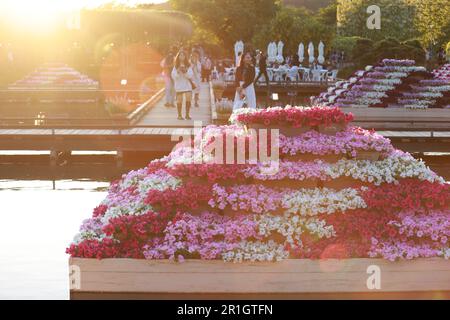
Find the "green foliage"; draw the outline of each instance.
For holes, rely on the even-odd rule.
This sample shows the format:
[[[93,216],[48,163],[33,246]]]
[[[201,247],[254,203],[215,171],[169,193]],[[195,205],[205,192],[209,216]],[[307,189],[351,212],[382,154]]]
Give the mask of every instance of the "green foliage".
[[[416,28],[421,34],[422,43],[427,47],[431,45],[442,45],[449,40],[450,28],[450,4],[449,0],[407,0],[408,2],[417,7],[417,12],[414,23]]]
[[[325,44],[330,44],[335,36],[335,30],[333,26],[327,25],[321,22],[319,16],[315,16],[309,11],[304,8],[282,7],[277,13],[273,20],[259,31],[253,38],[253,42],[255,46],[261,49],[265,49],[270,41],[279,40],[285,42],[285,53],[290,54],[297,53],[299,43],[302,42],[306,45],[312,40],[316,45],[322,40]],[[321,19],[326,19],[327,14],[320,15]]]
[[[221,46],[221,41],[215,34],[210,31],[200,27],[195,27],[193,36],[189,42],[191,44],[200,44],[206,51],[215,56],[221,56],[225,53],[222,44]]]
[[[360,66],[364,66],[370,64],[371,64],[375,61],[373,60],[378,58],[374,57],[374,49],[376,46],[375,42],[373,40],[365,38],[358,38],[352,52],[351,56],[353,61],[357,61]]]
[[[424,47],[437,46],[447,43],[450,32],[450,5],[449,0],[339,0],[338,9],[338,26],[339,34],[343,36],[359,36],[368,38],[378,41],[385,38],[395,38],[402,41],[418,37]],[[376,5],[380,7],[381,11],[381,30],[369,30],[366,25],[367,19],[370,15],[365,11],[369,5]]]
[[[375,42],[369,39],[363,38],[358,38],[350,55],[352,60],[357,68],[361,68],[367,65],[373,65],[385,58],[406,59],[414,59],[420,64],[424,63],[425,59],[425,51],[421,46],[420,42],[416,40],[412,40],[401,42],[393,38],[388,38]]]
[[[95,46],[95,57],[97,62],[105,54],[104,50],[107,43],[114,43],[120,46],[135,42],[139,42],[150,41],[154,47],[162,52],[166,51],[174,42],[191,38],[193,31],[193,23],[191,17],[184,12],[140,9],[118,8],[114,9],[106,9],[84,10],[81,17],[82,18],[83,32],[87,32],[85,38],[93,42],[87,46]]]
[[[337,0],[333,0],[331,1],[327,1],[329,2],[328,6],[320,8],[317,14],[317,18],[319,22],[330,27],[335,28],[337,24]]]
[[[450,59],[450,41],[449,41],[446,46],[446,54],[448,59]]]
[[[353,73],[359,69],[358,67],[353,65],[354,66],[351,66],[345,67],[339,70],[339,78],[342,79],[347,79],[351,77]]]
[[[334,49],[340,52],[345,52],[346,56],[350,56],[353,51],[354,48],[358,39],[362,39],[359,37],[350,37],[338,36],[333,40],[332,45],[333,49]]]
[[[332,2],[335,0],[283,0],[283,4],[290,6],[303,7],[307,9],[315,11],[327,6]]]
[[[278,2],[274,0],[229,0],[225,1],[221,0],[171,0],[174,7],[178,10],[191,14],[197,26],[213,33],[217,38],[221,39],[224,46],[229,48],[239,39],[246,41],[250,41],[255,33],[262,28],[264,24],[271,20],[275,14],[278,8]]]
[[[339,33],[344,36],[358,36],[368,38],[376,41],[381,39],[390,37],[402,40],[407,40],[417,35],[416,29],[410,27],[413,25],[415,13],[415,6],[409,4],[404,0],[339,0],[338,13],[338,17]],[[381,11],[381,30],[371,30],[367,28],[367,19],[369,15],[366,10],[370,5],[376,5],[380,7]]]

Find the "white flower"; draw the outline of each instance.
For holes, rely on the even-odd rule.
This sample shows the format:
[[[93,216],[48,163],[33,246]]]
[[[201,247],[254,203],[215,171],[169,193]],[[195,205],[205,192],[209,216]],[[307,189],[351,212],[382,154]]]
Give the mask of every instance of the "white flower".
[[[223,253],[222,256],[223,260],[229,262],[234,262],[236,263],[246,261],[256,262],[273,261],[280,261],[289,257],[289,252],[285,250],[283,245],[275,243],[274,241],[263,242],[259,241],[252,242],[246,241],[242,241],[237,249]]]
[[[343,212],[347,210],[362,208],[366,208],[366,205],[363,199],[359,196],[358,191],[352,188],[345,189],[338,191],[326,188],[317,188],[313,189],[301,189],[293,193],[285,195],[282,201],[282,207],[285,208],[287,213],[297,213],[303,216],[313,216],[319,214],[331,214],[337,212]]]

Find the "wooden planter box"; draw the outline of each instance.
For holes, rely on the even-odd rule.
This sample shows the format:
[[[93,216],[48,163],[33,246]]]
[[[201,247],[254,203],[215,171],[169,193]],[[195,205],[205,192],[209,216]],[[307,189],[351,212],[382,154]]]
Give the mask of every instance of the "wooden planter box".
[[[268,188],[281,188],[300,189],[304,188],[305,189],[309,189],[318,187],[319,184],[317,179],[295,180],[287,179],[284,179],[280,180],[254,180],[252,184],[261,185]]]
[[[381,152],[380,152],[373,150],[357,150],[357,154],[355,158],[355,159],[360,160],[364,160],[377,161],[379,160],[381,156]]]
[[[225,124],[227,124],[229,119],[232,114],[232,112],[228,113],[225,113],[217,112],[217,119],[215,120],[220,121],[221,121]]]
[[[318,131],[323,134],[332,135],[336,135],[336,133],[343,131],[346,129],[346,125],[344,124],[333,124],[329,126],[321,125],[318,126]]]
[[[163,260],[108,259],[104,260],[70,258],[71,299],[96,298],[232,298],[355,298],[431,298],[444,299],[450,297],[450,264],[448,260],[436,258],[394,262],[378,259],[316,260],[287,260],[276,263],[245,263],[237,264],[215,261],[188,260],[183,263],[177,263]],[[372,267],[380,276],[380,288],[374,287],[368,288],[368,283],[377,284],[367,279],[374,277]]]
[[[335,163],[344,158],[346,156],[344,155],[338,155],[334,154],[324,155],[317,155],[309,153],[305,154],[304,154],[299,153],[299,154],[294,155],[286,154],[281,157],[285,160],[293,162],[300,162],[298,161],[307,162],[312,162],[316,160],[321,160],[328,163]]]
[[[214,94],[216,101],[220,101],[222,99],[224,91],[225,91],[225,89],[213,88]]]

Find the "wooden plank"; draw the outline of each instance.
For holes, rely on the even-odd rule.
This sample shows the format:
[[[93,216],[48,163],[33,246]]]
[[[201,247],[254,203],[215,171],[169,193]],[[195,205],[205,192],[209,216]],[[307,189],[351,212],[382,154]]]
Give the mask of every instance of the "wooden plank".
[[[429,291],[423,292],[381,292],[359,293],[207,293],[167,293],[163,292],[155,293],[126,293],[118,292],[114,293],[104,292],[100,293],[94,292],[77,292],[71,291],[70,295],[70,299],[75,300],[97,300],[99,299],[112,300],[210,300],[277,300],[281,299],[286,300],[438,300],[450,300],[450,292]]]
[[[163,97],[166,88],[162,88],[153,96],[148,100],[145,102],[134,111],[127,117],[128,121],[130,124],[134,124],[140,120],[145,114],[146,113],[154,107],[159,100]]]
[[[121,259],[96,260],[92,259],[70,259],[70,264],[75,272],[79,271],[80,287],[72,292],[159,292],[182,293],[269,293],[354,292],[374,292],[367,288],[367,268],[374,265],[379,267],[381,272],[381,289],[377,292],[442,291],[450,291],[450,263],[443,259],[422,259],[411,261],[392,262],[376,259],[318,260],[288,260],[277,263],[248,263],[236,264],[219,261],[209,261],[189,260],[183,263],[176,263],[168,261],[156,261]]]
[[[161,134],[168,135],[169,135],[169,128],[162,128]]]
[[[130,135],[136,135],[138,130],[137,128],[133,128],[129,130],[127,134]]]
[[[450,132],[435,132],[433,133],[434,137],[439,137],[446,138],[446,137],[450,138]]]
[[[376,108],[358,108],[345,107],[341,108],[344,112],[350,112],[355,116],[355,121],[362,120],[392,121],[396,120],[407,121],[450,121],[450,109],[437,109],[415,110],[402,109]]]
[[[432,133],[431,131],[377,131],[377,132],[385,137],[398,138],[430,138]]]
[[[192,107],[190,116],[194,120],[178,120],[176,108],[168,108],[164,106],[164,101],[162,100],[158,101],[148,113],[142,117],[138,124],[143,125],[153,125],[159,127],[193,126],[195,120],[201,120],[205,126],[211,122],[210,96],[209,92],[210,88],[208,84],[202,84],[200,90],[199,108]],[[183,108],[183,115],[184,113],[184,106]]]
[[[0,131],[0,135],[50,135],[52,134],[52,130],[50,129],[13,129],[15,130],[8,129],[4,129]]]

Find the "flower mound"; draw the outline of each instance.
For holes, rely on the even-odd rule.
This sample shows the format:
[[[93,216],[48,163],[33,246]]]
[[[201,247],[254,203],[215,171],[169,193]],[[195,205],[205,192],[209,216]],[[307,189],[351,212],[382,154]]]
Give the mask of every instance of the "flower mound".
[[[171,259],[181,261],[185,259],[219,259],[232,262],[253,261],[278,261],[288,258],[307,258],[312,259],[335,258],[380,257],[391,260],[425,257],[450,257],[450,186],[423,163],[408,154],[393,148],[389,140],[373,132],[350,126],[351,115],[346,115],[336,108],[311,108],[292,107],[251,111],[245,110],[233,115],[234,126],[211,126],[204,129],[191,145],[181,144],[167,157],[151,162],[146,168],[130,172],[111,184],[107,198],[95,208],[90,219],[85,220],[67,251],[73,257],[98,258]],[[308,131],[300,130],[293,136],[280,135],[278,144],[280,159],[249,161],[238,164],[212,163],[210,156],[204,154],[205,149],[210,150],[216,138],[232,134],[232,142],[242,138],[250,144],[254,135],[244,127],[254,124],[293,128],[308,127]],[[376,68],[370,76],[374,79],[396,79],[409,70],[411,63],[386,60],[384,68]],[[328,126],[341,124],[336,132],[322,132],[317,126]]]

